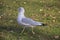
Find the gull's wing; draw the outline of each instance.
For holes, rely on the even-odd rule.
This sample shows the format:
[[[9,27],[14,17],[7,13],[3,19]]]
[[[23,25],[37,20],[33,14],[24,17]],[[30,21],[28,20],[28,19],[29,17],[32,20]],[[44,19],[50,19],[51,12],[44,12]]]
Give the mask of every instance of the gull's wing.
[[[30,25],[35,26],[42,25],[42,22],[37,22],[29,18],[22,18],[22,20],[21,20],[24,25]]]

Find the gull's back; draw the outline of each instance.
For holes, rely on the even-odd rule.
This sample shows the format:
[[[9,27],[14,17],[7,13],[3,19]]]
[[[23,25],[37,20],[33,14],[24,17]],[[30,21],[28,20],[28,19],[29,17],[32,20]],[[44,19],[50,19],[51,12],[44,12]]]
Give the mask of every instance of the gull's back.
[[[42,25],[42,22],[37,22],[29,18],[23,18],[22,21],[22,23],[28,24],[30,26],[37,26]]]

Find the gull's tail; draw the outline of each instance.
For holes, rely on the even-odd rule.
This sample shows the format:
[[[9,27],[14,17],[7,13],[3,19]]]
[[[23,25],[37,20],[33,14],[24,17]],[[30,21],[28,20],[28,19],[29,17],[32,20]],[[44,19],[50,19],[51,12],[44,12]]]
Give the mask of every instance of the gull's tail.
[[[39,26],[47,26],[47,24],[40,22],[35,22],[34,25]]]
[[[39,22],[34,23],[38,26],[47,26],[47,24],[40,22]]]

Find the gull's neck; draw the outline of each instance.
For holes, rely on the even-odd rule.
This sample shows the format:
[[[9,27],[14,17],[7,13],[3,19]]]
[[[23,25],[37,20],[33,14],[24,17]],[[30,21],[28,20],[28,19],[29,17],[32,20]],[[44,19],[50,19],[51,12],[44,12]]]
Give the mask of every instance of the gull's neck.
[[[18,16],[23,17],[24,17],[24,12],[19,12]]]

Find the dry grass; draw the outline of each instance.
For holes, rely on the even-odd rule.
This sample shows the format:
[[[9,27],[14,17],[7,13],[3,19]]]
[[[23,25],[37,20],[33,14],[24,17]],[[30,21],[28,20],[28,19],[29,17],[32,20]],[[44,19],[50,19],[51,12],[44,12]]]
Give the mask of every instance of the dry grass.
[[[60,0],[0,0],[0,40],[20,40],[18,39],[23,40],[60,40],[60,30],[59,32],[60,28]],[[27,28],[24,32],[25,33],[20,34],[23,28],[22,26],[18,25],[17,21],[16,20],[18,13],[18,8],[20,7],[24,7],[26,11],[25,14],[27,17],[34,19],[34,20],[43,22],[49,24],[46,26],[42,26],[36,27],[35,26],[34,31],[36,34],[33,35],[31,31],[31,28]]]

